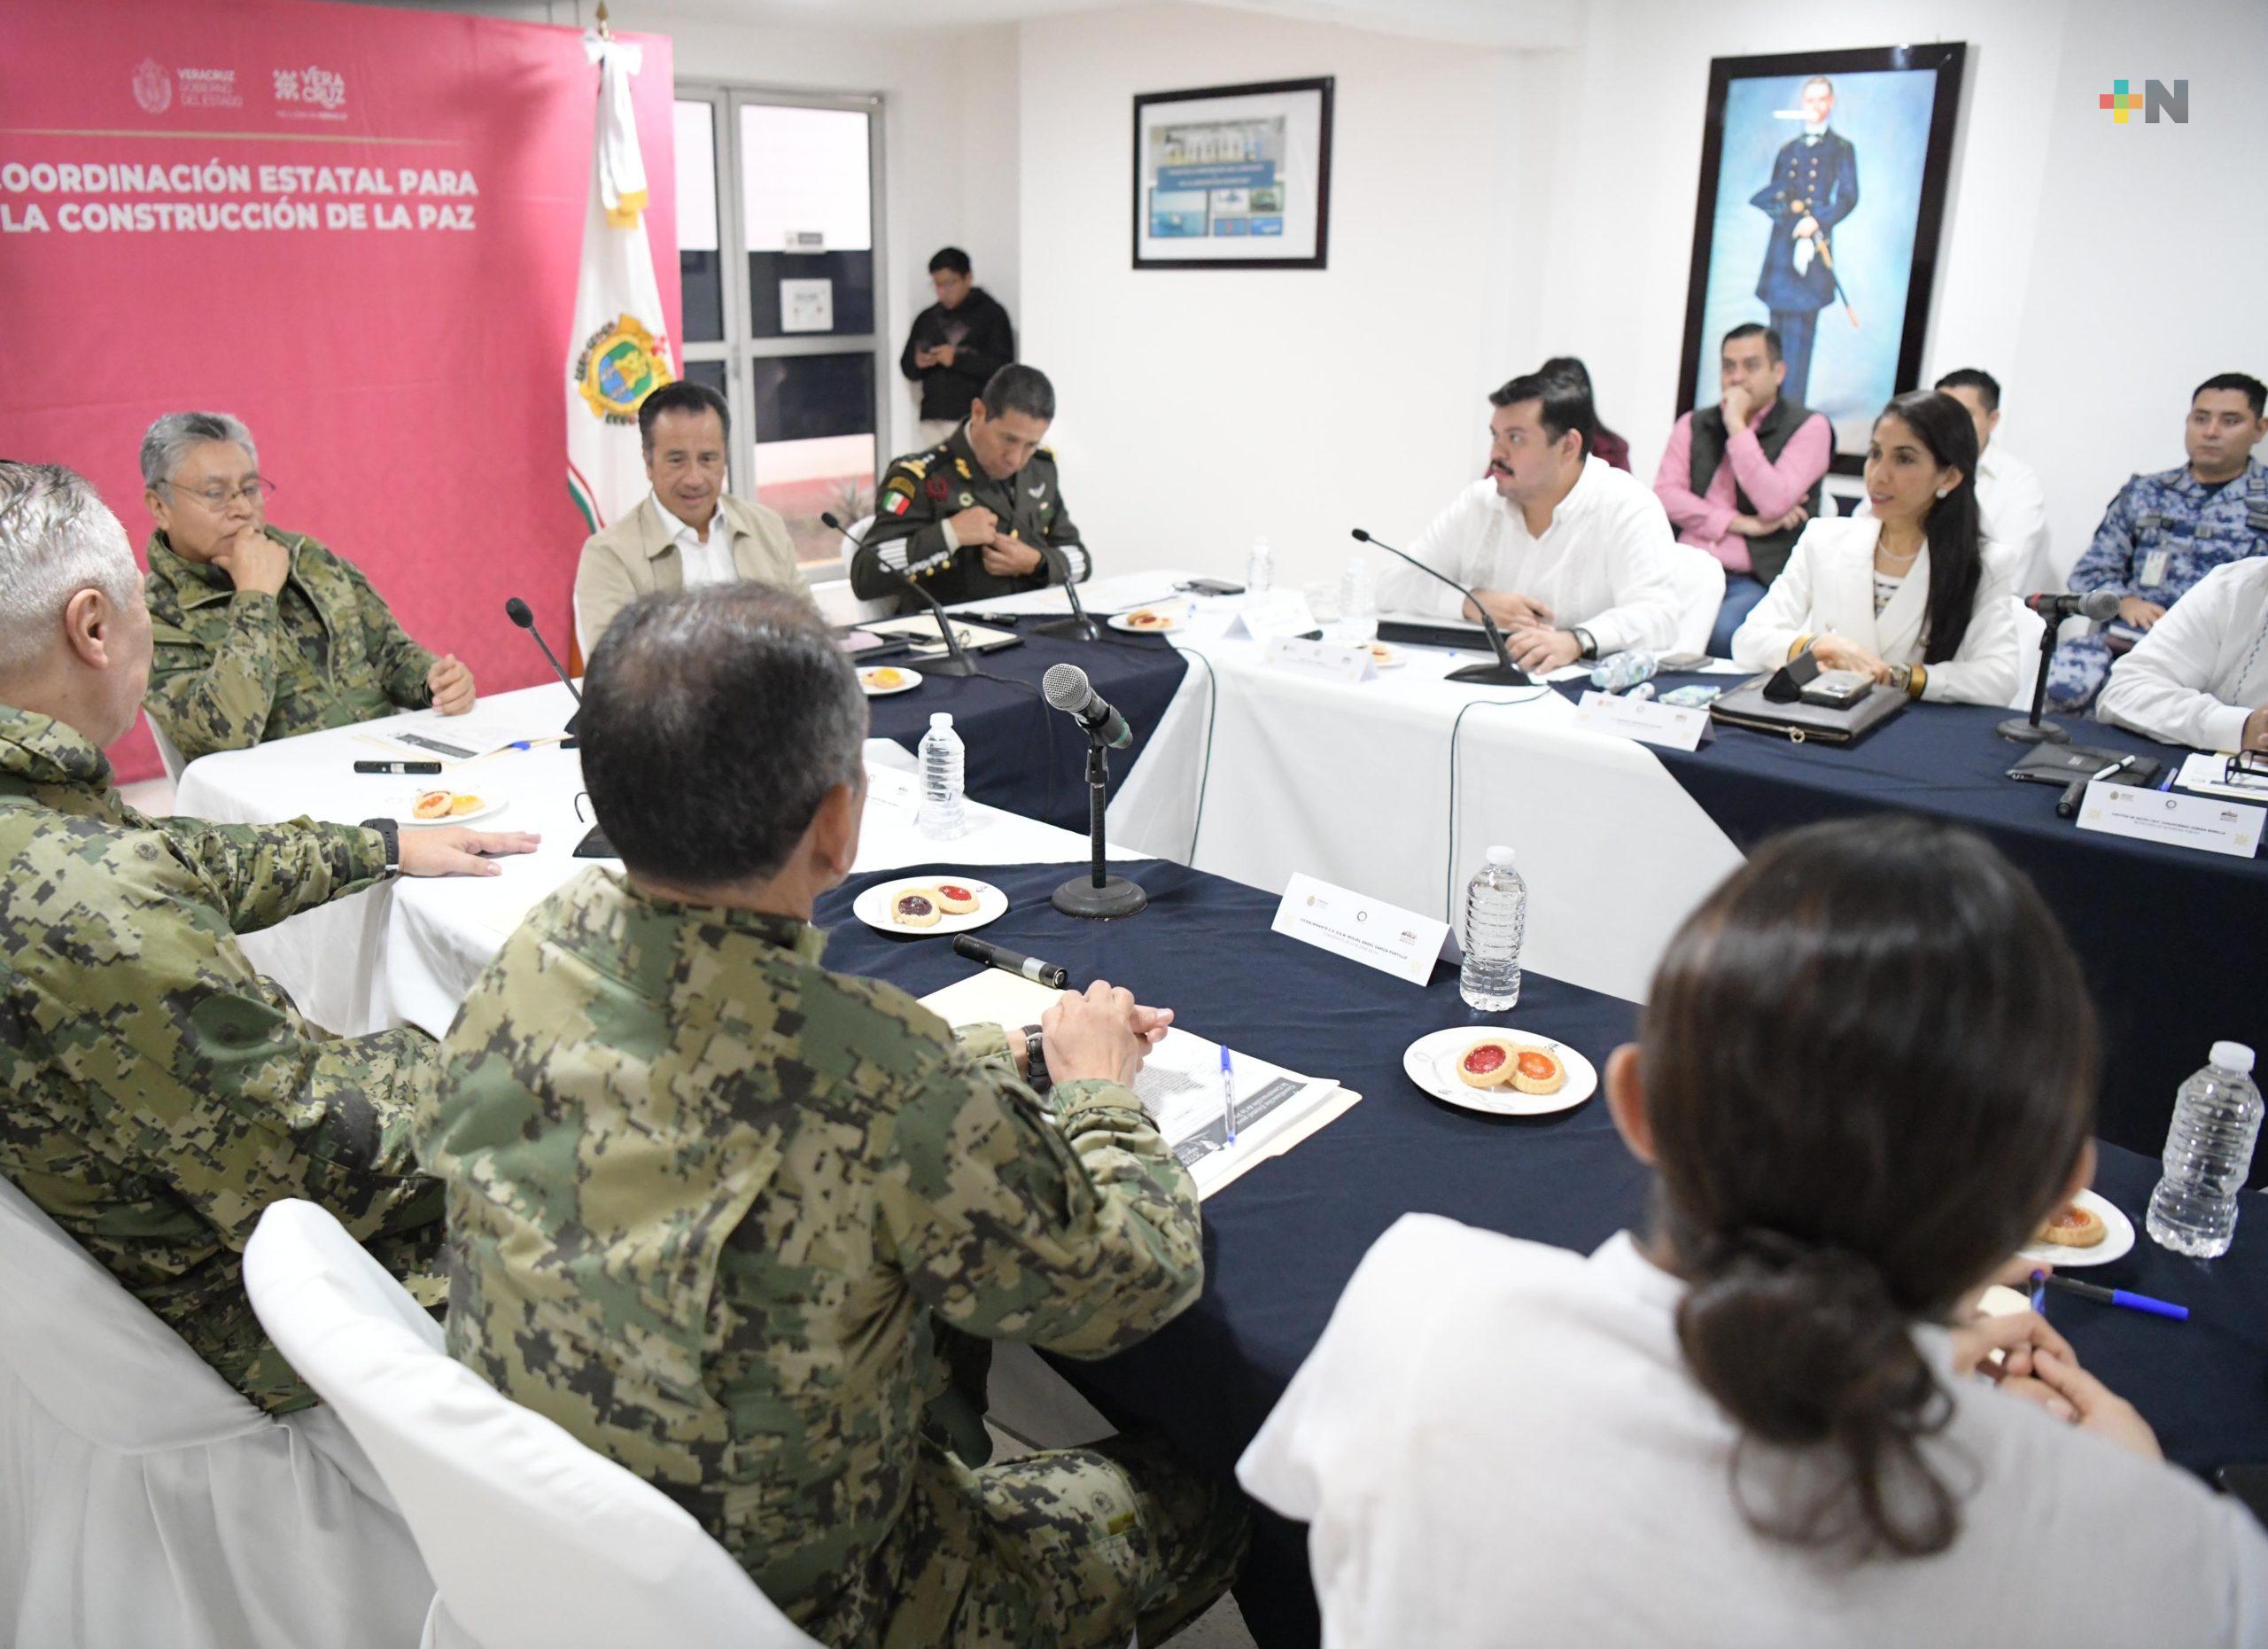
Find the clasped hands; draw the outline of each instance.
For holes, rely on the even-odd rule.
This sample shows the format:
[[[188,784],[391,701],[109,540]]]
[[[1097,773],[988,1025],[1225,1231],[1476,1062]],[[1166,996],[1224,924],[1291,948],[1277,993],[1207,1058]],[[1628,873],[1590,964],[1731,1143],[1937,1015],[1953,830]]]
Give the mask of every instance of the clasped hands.
[[[1505,633],[1508,651],[1513,662],[1530,673],[1549,673],[1579,659],[1582,645],[1571,631],[1553,626],[1553,611],[1544,603],[1514,592],[1479,589],[1464,605],[1464,616],[1478,622],[1483,611]]]
[[[1152,1047],[1163,1039],[1173,1020],[1174,1011],[1139,1005],[1129,991],[1097,979],[1084,992],[1065,991],[1041,1017],[1045,1062],[1053,1082],[1099,1079],[1130,1086]],[[1008,1031],[1009,1046],[1020,1070],[1029,1070],[1028,1051],[1021,1031]]]
[[[974,505],[959,511],[947,521],[959,545],[981,549],[983,570],[996,577],[1014,577],[1030,573],[1042,566],[1041,552],[1012,533],[1000,533],[998,516],[988,508]]]
[[[2034,1311],[1985,1316],[1969,1300],[1957,1315],[1952,1332],[1953,1372],[1957,1378],[1974,1376],[1992,1381],[2001,1392],[2033,1403],[2058,1419],[2150,1459],[2163,1457],[2153,1430],[2132,1406],[2082,1368],[2068,1341]],[[1992,1280],[2011,1287],[2026,1287],[2033,1272],[2048,1269],[2017,1258],[2007,1264]]]

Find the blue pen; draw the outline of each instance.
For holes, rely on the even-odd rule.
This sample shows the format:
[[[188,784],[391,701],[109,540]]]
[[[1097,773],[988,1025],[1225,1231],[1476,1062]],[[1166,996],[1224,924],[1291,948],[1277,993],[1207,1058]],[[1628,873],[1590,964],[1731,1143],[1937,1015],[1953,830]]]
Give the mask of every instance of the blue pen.
[[[1225,1044],[1220,1047],[1220,1068],[1223,1094],[1225,1145],[1233,1146],[1236,1140],[1236,1112],[1234,1078],[1231,1051]]]
[[[2190,1314],[2188,1307],[2122,1289],[2108,1288],[2054,1275],[2041,1277],[2035,1275],[2035,1310],[2042,1289],[2049,1287],[2102,1303],[2145,1314],[2155,1315],[2179,1321],[2186,1321]]]
[[[2044,1315],[2048,1273],[2036,1270],[2032,1274],[2029,1305],[2035,1314]]]

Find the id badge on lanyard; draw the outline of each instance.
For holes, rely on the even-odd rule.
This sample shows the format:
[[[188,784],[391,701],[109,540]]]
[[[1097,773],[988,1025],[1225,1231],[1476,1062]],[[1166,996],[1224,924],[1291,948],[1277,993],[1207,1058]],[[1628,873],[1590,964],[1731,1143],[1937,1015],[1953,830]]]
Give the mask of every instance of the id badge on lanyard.
[[[2145,556],[2140,572],[2139,581],[2143,587],[2155,587],[2163,585],[2165,579],[2169,559],[2169,551],[2162,548],[2149,551]]]

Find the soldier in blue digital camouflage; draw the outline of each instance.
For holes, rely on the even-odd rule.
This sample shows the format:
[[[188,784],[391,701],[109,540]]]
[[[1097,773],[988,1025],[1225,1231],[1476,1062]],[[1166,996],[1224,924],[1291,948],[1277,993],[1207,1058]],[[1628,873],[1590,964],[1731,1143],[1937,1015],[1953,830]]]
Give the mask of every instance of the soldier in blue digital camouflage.
[[[101,750],[132,727],[151,666],[151,622],[124,531],[87,484],[67,470],[0,461],[0,1171],[244,1395],[276,1414],[315,1401],[266,1340],[242,1290],[241,1251],[264,1207],[281,1197],[307,1198],[330,1210],[396,1274],[437,1302],[441,1199],[410,1149],[412,1101],[431,1087],[439,1065],[432,1039],[411,1028],[346,1040],[303,1021],[280,990],[252,968],[234,937],[402,873],[495,872],[479,855],[528,851],[535,838],[447,828],[398,843],[392,823],[220,827],[189,819],[148,820],[121,801]]]
[[[187,411],[155,420],[140,452],[147,506],[157,526],[146,548],[148,603],[155,623],[155,653],[146,709],[185,759],[429,705],[446,714],[463,714],[476,702],[472,673],[453,656],[438,658],[409,638],[360,569],[310,537],[273,527],[264,518],[268,489],[248,429],[228,414]]]
[[[865,699],[832,636],[797,603],[749,584],[643,596],[618,617],[590,660],[580,723],[586,783],[627,874],[593,868],[535,909],[472,989],[445,1044],[445,1077],[418,1132],[423,1162],[448,1185],[451,1351],[507,1394],[668,1493],[694,1514],[798,1625],[832,1645],[1112,1645],[1162,1641],[1230,1583],[1247,1536],[1234,1484],[1199,1476],[1153,1443],[1132,1438],[988,1466],[953,1373],[984,1340],[1017,1340],[1074,1357],[1099,1357],[1143,1339],[1194,1300],[1204,1279],[1196,1191],[1129,1085],[1169,1017],[1102,984],[1063,999],[1036,1028],[959,1031],[890,985],[827,971],[813,905],[854,863],[864,796]]]
[[[2134,475],[2111,502],[2090,545],[2073,567],[2068,584],[2074,593],[2109,590],[2120,596],[2117,627],[2062,642],[2051,665],[2047,696],[2061,710],[2077,712],[2091,705],[2109,671],[2114,654],[2155,624],[2170,606],[2217,567],[2268,552],[2268,469],[2250,455],[2268,431],[2268,385],[2244,373],[2224,373],[2209,379],[2194,391],[2183,432],[2188,463],[2168,471]]]

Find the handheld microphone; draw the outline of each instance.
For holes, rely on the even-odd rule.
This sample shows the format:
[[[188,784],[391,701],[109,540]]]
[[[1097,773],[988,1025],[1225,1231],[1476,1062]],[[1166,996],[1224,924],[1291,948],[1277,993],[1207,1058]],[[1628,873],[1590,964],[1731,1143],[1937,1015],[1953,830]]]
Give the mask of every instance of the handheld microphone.
[[[1445,679],[1486,685],[1520,686],[1532,685],[1532,677],[1511,659],[1506,640],[1491,616],[1472,591],[1415,557],[1373,537],[1359,526],[1351,530],[1351,536],[1358,541],[1383,549],[1459,593],[1480,615],[1480,621],[1498,662],[1494,665],[1469,665],[1449,673]]]
[[[520,597],[515,596],[508,599],[505,608],[509,619],[530,634],[576,703],[578,709],[566,723],[563,731],[568,737],[575,736],[582,701],[579,692],[540,634],[530,606]]]
[[[2119,598],[2111,591],[2099,590],[2083,595],[2065,592],[2040,593],[2023,597],[2023,605],[2053,625],[2077,615],[2096,622],[2107,622],[2117,617]]]
[[[924,665],[926,673],[958,677],[975,676],[976,666],[967,656],[942,604],[907,573],[878,560],[876,564],[929,608],[949,655],[944,659],[930,661]],[[866,547],[862,538],[853,536],[832,511],[820,512],[821,523],[852,543],[854,556]]]
[[[1132,741],[1132,730],[1122,713],[1096,693],[1085,672],[1075,665],[1060,663],[1050,666],[1045,673],[1042,690],[1051,706],[1073,715],[1082,722],[1091,739],[1112,749],[1126,749]]]

